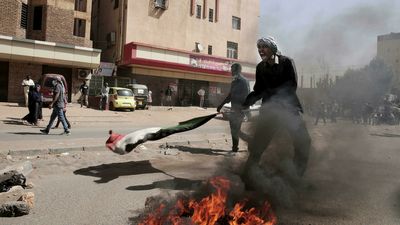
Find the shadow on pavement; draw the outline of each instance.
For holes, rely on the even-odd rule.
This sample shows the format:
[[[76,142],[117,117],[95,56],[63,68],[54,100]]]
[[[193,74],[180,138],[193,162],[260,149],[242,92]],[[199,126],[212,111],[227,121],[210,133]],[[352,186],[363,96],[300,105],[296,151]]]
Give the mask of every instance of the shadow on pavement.
[[[191,190],[194,188],[199,186],[202,182],[202,180],[193,180],[181,178],[172,178],[174,179],[170,179],[161,181],[156,181],[151,184],[145,185],[140,185],[132,186],[125,188],[128,190],[132,190],[136,191],[141,190],[149,190],[157,188],[163,189],[178,190]]]
[[[152,166],[149,160],[142,161],[131,161],[127,162],[117,163],[104,164],[96,166],[92,166],[76,170],[72,173],[79,175],[91,176],[101,178],[94,181],[97,183],[106,183],[117,178],[121,176],[126,176],[142,174],[151,173],[165,173],[162,171],[157,169]]]
[[[227,154],[228,152],[229,151],[218,149],[203,148],[195,147],[191,147],[185,146],[175,145],[170,147],[173,148],[180,150],[179,151],[192,153],[193,154],[197,154],[214,155],[219,155],[223,156]]]
[[[8,132],[11,134],[26,135],[46,135],[44,134],[39,131],[37,132]],[[58,134],[47,134],[50,135],[60,135]]]
[[[399,217],[400,219],[400,189],[398,189],[394,194],[394,198],[393,209],[398,219]]]
[[[12,118],[8,117],[4,120],[1,121],[5,124],[14,125],[25,125],[23,120],[20,119],[22,118]]]
[[[400,135],[397,134],[385,133],[380,134],[376,133],[372,133],[369,135],[373,136],[388,137],[400,137]]]

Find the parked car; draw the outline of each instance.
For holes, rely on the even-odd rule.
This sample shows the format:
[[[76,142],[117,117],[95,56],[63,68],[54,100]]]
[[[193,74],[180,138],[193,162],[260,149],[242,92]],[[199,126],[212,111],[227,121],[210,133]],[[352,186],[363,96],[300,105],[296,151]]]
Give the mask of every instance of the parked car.
[[[243,121],[247,122],[248,121],[253,118],[259,115],[259,111],[261,106],[261,99],[254,104],[255,105],[250,106],[249,111],[247,111],[245,112],[245,116]],[[221,110],[223,118],[227,120],[229,117],[231,110],[231,102],[224,104]]]
[[[48,104],[53,100],[54,81],[58,78],[60,78],[65,88],[65,96],[68,96],[68,86],[64,76],[59,74],[43,74],[41,78],[40,78],[38,82],[41,86],[40,92],[42,93],[43,99],[43,104],[47,105]]]
[[[148,92],[148,88],[146,85],[140,84],[127,84],[126,87],[127,88],[131,89],[133,91],[137,105],[136,106],[137,109],[146,109],[147,107]]]
[[[128,109],[132,111],[134,111],[136,107],[136,102],[132,90],[128,89],[129,88],[114,87],[110,87],[109,92],[109,108],[110,110],[123,109]]]

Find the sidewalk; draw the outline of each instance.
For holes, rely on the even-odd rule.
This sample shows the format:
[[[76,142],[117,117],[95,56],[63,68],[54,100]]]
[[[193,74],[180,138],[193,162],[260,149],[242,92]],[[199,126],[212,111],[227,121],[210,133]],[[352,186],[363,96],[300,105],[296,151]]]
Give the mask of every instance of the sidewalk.
[[[40,134],[40,130],[47,125],[50,117],[51,110],[47,108],[43,108],[43,119],[38,126],[32,126],[25,123],[20,119],[28,113],[28,109],[20,106],[16,103],[12,103],[0,102],[0,155],[34,155],[54,153],[59,153],[71,151],[106,150],[105,143],[108,137],[108,132],[111,128],[114,132],[125,134],[142,128],[151,127],[162,127],[175,125],[179,122],[198,116],[206,115],[216,112],[215,108],[205,109],[197,107],[162,107],[154,106],[147,110],[135,110],[134,112],[124,111],[104,111],[88,108],[81,108],[79,104],[73,103],[68,105],[67,112],[67,117],[72,126],[71,135],[58,135],[63,132],[61,123],[60,128],[51,130],[49,135]],[[158,141],[144,143],[146,147],[157,147],[161,145],[179,143],[185,144],[215,140],[223,140],[228,137],[225,132],[187,132],[173,135]],[[211,127],[215,125],[227,126],[226,121],[215,119],[210,121],[207,125]]]

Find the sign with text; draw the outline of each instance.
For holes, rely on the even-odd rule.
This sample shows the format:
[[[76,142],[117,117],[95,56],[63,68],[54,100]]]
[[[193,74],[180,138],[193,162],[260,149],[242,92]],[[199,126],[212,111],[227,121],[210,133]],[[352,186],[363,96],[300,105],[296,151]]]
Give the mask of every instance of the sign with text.
[[[190,57],[190,65],[194,66],[193,67],[211,70],[222,71],[230,71],[230,67],[232,62],[227,60],[212,58],[202,56],[192,55]]]

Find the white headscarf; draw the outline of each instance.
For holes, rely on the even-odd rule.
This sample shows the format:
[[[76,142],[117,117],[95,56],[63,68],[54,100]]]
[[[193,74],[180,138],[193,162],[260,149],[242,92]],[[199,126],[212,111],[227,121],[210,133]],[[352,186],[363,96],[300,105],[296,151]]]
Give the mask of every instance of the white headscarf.
[[[278,51],[278,46],[276,41],[273,37],[267,36],[269,37],[264,37],[260,38],[257,42],[257,46],[267,47],[270,48],[274,55],[279,55],[281,54],[279,50]]]

